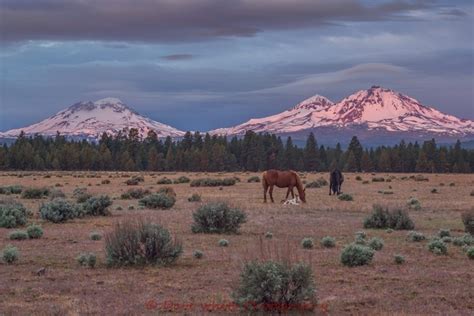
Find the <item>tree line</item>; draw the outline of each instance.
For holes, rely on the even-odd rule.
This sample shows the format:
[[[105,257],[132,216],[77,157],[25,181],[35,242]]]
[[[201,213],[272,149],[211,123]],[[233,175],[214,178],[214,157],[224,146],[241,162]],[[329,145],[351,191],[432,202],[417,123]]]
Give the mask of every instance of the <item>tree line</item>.
[[[241,138],[233,137],[229,140],[223,136],[187,132],[180,140],[174,140],[169,137],[160,140],[155,132],[150,131],[145,139],[141,139],[136,128],[126,132],[120,132],[114,136],[103,134],[98,142],[78,141],[70,140],[58,134],[54,137],[45,138],[41,136],[27,137],[22,133],[13,144],[0,146],[0,170],[94,170],[159,171],[258,171],[270,169],[290,169],[300,171],[326,171],[338,168],[345,171],[384,172],[444,172],[466,173],[474,171],[474,150],[463,149],[459,140],[454,146],[438,146],[434,139],[421,143],[402,142],[393,146],[381,146],[373,148],[364,148],[356,136],[353,137],[347,149],[343,150],[339,143],[335,147],[319,146],[313,132],[307,137],[305,146],[300,148],[294,144],[291,136],[285,140],[273,134],[259,134],[249,131]]]

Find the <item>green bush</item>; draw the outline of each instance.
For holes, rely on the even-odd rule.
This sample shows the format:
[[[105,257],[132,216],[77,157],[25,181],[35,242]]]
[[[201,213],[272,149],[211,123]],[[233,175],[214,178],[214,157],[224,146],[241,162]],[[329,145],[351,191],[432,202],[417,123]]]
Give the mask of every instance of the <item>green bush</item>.
[[[237,233],[240,225],[246,222],[246,214],[240,210],[231,208],[225,203],[221,202],[216,203],[211,203],[203,205],[196,210],[193,214],[194,223],[191,230],[195,233]]]
[[[338,198],[339,200],[344,201],[353,201],[353,199],[352,195],[344,193],[338,196]]]
[[[190,198],[189,196],[188,201],[191,202],[201,202],[201,195],[200,195],[196,193],[194,193]]]
[[[372,260],[375,252],[372,248],[362,245],[356,244],[349,244],[342,250],[341,257],[341,263],[346,266],[352,267],[356,266],[360,266],[369,264]]]
[[[447,253],[447,246],[442,240],[438,239],[434,239],[430,241],[427,246],[429,250],[430,251],[435,254],[439,255],[441,254],[446,255]]]
[[[150,191],[146,189],[138,188],[134,189],[130,189],[126,192],[121,195],[121,199],[140,199],[150,194]]]
[[[446,243],[450,243],[452,242],[452,238],[449,236],[445,236],[441,238],[442,241]]]
[[[414,231],[410,231],[407,235],[407,240],[411,241],[412,242],[420,242],[426,239],[426,238],[422,233]]]
[[[49,197],[51,200],[57,198],[65,198],[66,196],[64,192],[62,190],[58,189],[52,189],[49,194]]]
[[[12,246],[13,245],[8,245],[3,249],[2,253],[2,257],[4,262],[8,264],[11,264],[18,260],[19,256],[19,252],[17,248]]]
[[[328,184],[327,180],[324,179],[324,178],[320,178],[316,180],[308,183],[304,186],[307,188],[319,188],[325,186],[329,185]]]
[[[190,178],[189,178],[185,176],[182,176],[174,180],[175,185],[176,184],[189,183],[191,181]]]
[[[157,193],[160,194],[164,194],[175,198],[177,196],[173,188],[166,186],[168,187],[163,187],[158,190]]]
[[[462,219],[465,229],[465,231],[469,233],[473,236],[474,236],[474,209],[470,209],[472,210],[466,211],[462,214]]]
[[[20,226],[26,225],[28,213],[25,207],[20,203],[12,201],[0,201],[0,227],[7,228],[14,228]]]
[[[375,237],[373,237],[368,241],[367,245],[374,250],[378,251],[382,249],[384,245],[384,243],[383,239]]]
[[[313,272],[310,265],[302,263],[291,265],[284,263],[272,261],[261,262],[253,261],[245,264],[241,272],[239,282],[232,294],[235,303],[245,309],[255,311],[259,310],[269,312],[280,313],[295,309],[301,310],[301,306],[306,306],[311,310],[316,302],[315,293],[316,295]]]
[[[28,189],[24,189],[22,193],[22,198],[27,199],[40,199],[49,195],[50,192],[48,188],[26,188]]]
[[[309,249],[313,248],[314,244],[314,243],[312,238],[303,238],[303,240],[301,242],[302,247],[305,249]]]
[[[90,268],[94,268],[96,264],[97,260],[95,253],[91,253],[82,253],[76,258],[78,263],[82,266],[86,266]]]
[[[438,232],[438,237],[442,238],[445,237],[450,237],[451,235],[450,230],[448,229],[440,229]]]
[[[77,217],[81,217],[83,214],[81,208],[63,199],[56,199],[52,201],[45,203],[40,206],[40,215],[42,219],[50,221],[54,223],[58,223],[66,221]]]
[[[109,196],[105,195],[103,195],[96,197],[92,197],[86,200],[83,204],[83,210],[85,215],[96,216],[105,216],[110,215],[110,211],[108,207],[113,204]]]
[[[197,259],[201,259],[204,255],[202,251],[198,250],[195,250],[193,253],[193,257]]]
[[[9,239],[12,240],[25,240],[29,238],[29,237],[26,231],[21,230],[17,230],[9,233]]]
[[[174,197],[163,193],[158,193],[156,194],[152,194],[145,197],[139,200],[139,205],[140,205],[147,208],[154,209],[169,209],[175,204],[176,200]]]
[[[110,266],[147,265],[162,265],[174,263],[182,253],[182,247],[181,243],[173,239],[169,231],[161,226],[156,224],[139,221],[131,222],[129,221],[124,223],[117,223],[113,231],[105,235],[105,244],[107,263]]]
[[[394,260],[396,264],[403,264],[405,262],[405,258],[401,255],[394,255]]]
[[[265,236],[266,239],[272,239],[273,238],[273,234],[270,232],[266,232],[264,236]]]
[[[421,204],[418,199],[414,198],[409,198],[407,201],[407,205],[409,209],[418,210],[422,209],[421,208]]]
[[[469,259],[474,260],[474,247],[469,247],[466,252],[467,255]]]
[[[87,192],[87,188],[75,188],[73,192],[73,196],[76,200],[77,203],[83,203],[92,196],[92,195]]]
[[[406,212],[400,209],[389,210],[389,209],[380,205],[374,205],[372,214],[367,217],[364,222],[364,228],[373,228],[378,229],[391,228],[397,230],[409,230],[414,229],[414,224]]]
[[[98,241],[102,239],[102,234],[99,232],[93,231],[95,232],[91,232],[89,236],[91,240]]]
[[[166,177],[162,178],[157,181],[157,184],[161,185],[165,184],[166,185],[172,184],[173,182],[172,180]]]
[[[29,237],[29,238],[34,239],[38,239],[42,237],[43,235],[43,231],[42,227],[36,224],[32,224],[28,226],[26,230]]]
[[[227,247],[229,245],[229,241],[225,239],[221,239],[221,241],[220,239],[218,243],[219,245],[219,246],[223,247]]]
[[[190,186],[193,187],[208,187],[227,186],[231,186],[236,184],[236,179],[234,178],[214,179],[212,178],[199,178],[201,179],[196,179],[192,181],[191,180]]]
[[[11,194],[21,194],[23,189],[22,186],[18,185],[10,185],[12,186],[8,186],[0,187],[0,194],[10,195]]]
[[[137,185],[141,182],[144,182],[144,177],[139,175],[135,176],[134,176],[126,181],[125,183],[128,185]]]
[[[326,248],[331,248],[335,247],[336,243],[334,238],[329,236],[328,236],[321,238],[321,245]]]
[[[260,182],[260,178],[257,176],[253,176],[251,177],[246,181],[249,183],[258,183]]]

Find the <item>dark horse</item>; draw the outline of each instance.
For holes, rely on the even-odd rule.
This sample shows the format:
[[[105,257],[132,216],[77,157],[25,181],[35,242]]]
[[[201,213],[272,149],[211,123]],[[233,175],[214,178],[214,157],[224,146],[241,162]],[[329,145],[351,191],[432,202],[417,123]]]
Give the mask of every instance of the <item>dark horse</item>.
[[[341,172],[337,168],[330,173],[329,196],[331,193],[339,195],[341,192],[341,187],[344,180],[344,178]]]
[[[293,171],[268,170],[263,173],[262,178],[262,183],[264,191],[264,202],[266,203],[267,199],[266,196],[268,188],[270,196],[272,202],[274,202],[273,195],[273,189],[275,185],[280,188],[288,188],[286,196],[286,200],[288,198],[290,191],[294,199],[294,195],[293,188],[296,187],[298,191],[300,200],[306,204],[305,194],[305,190],[301,181],[297,173]]]

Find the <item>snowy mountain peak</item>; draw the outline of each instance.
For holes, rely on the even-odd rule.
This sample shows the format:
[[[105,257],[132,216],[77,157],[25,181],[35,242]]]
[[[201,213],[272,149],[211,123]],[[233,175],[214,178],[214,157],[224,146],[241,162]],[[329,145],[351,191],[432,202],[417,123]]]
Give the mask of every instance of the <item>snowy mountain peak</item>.
[[[106,98],[93,102],[89,101],[85,102],[79,102],[38,123],[23,128],[15,129],[0,134],[3,137],[17,137],[22,130],[27,135],[41,134],[47,136],[54,136],[58,131],[61,135],[74,137],[97,138],[104,133],[112,135],[122,131],[127,131],[133,128],[138,129],[140,137],[145,138],[150,130],[155,131],[159,138],[169,136],[176,137],[184,135],[184,132],[167,125],[154,121],[139,114],[117,98]]]
[[[298,110],[296,109],[301,109],[314,110],[318,111],[320,110],[324,110],[333,105],[334,105],[334,103],[325,97],[320,95],[315,95],[303,101],[296,105],[293,109]]]

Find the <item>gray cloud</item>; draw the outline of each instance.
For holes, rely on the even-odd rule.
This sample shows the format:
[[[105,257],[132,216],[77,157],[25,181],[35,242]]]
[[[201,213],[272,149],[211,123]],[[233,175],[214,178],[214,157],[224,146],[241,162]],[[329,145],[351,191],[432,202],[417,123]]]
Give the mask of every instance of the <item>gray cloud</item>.
[[[224,37],[248,37],[264,30],[277,30],[319,26],[346,21],[367,21],[410,18],[408,14],[414,10],[430,8],[431,1],[416,0],[410,1],[395,0],[375,5],[366,5],[356,0],[324,0],[320,1],[306,0],[261,0],[257,1],[239,0],[228,1],[216,0],[196,0],[192,1],[182,0],[72,0],[68,1],[58,0],[2,0],[0,4],[0,21],[2,42],[10,42],[26,40],[88,40],[166,42],[196,41]]]
[[[163,59],[171,61],[189,60],[195,57],[191,54],[173,54],[171,55],[162,56],[162,60]]]

